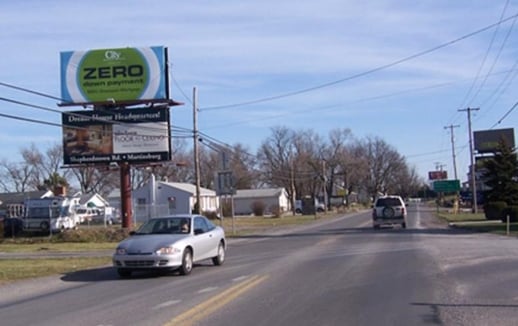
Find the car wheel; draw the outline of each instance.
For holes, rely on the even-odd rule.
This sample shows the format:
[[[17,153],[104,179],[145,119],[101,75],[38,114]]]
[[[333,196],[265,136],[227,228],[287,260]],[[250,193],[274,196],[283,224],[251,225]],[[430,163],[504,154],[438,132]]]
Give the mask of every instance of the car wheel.
[[[302,214],[302,210],[297,208],[295,211],[295,213],[300,214]]]
[[[193,262],[192,251],[188,248],[184,251],[182,259],[182,264],[180,267],[180,274],[183,275],[189,275],[192,270],[193,266]]]
[[[391,207],[385,207],[383,210],[383,216],[386,218],[390,218],[394,217],[395,213],[394,209]]]
[[[406,223],[402,223],[401,226],[403,229],[406,229]]]
[[[132,270],[124,269],[117,269],[117,271],[118,275],[122,278],[126,278],[130,277],[132,272],[130,271]]]
[[[48,231],[50,227],[49,223],[45,221],[43,222],[41,222],[40,225],[40,229],[43,231]]]
[[[220,242],[218,246],[217,256],[213,257],[212,260],[213,264],[217,266],[222,265],[225,259],[225,248],[223,242]]]

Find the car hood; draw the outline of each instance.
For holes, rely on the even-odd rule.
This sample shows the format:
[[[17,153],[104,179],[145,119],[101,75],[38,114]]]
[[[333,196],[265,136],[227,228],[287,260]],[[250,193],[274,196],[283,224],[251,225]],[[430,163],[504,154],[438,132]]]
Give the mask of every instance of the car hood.
[[[160,248],[164,247],[169,246],[189,236],[187,235],[178,235],[150,234],[148,235],[135,235],[121,242],[118,246],[126,249],[127,253],[151,253],[155,251]]]

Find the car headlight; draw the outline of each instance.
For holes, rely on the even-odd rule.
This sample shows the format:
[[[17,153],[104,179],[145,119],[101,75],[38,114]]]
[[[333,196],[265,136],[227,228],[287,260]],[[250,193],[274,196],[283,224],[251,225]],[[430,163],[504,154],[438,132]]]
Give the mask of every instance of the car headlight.
[[[169,255],[182,252],[177,248],[173,246],[166,246],[168,247],[163,247],[157,250],[156,253],[158,255]]]
[[[125,255],[127,251],[126,250],[125,248],[120,247],[116,249],[116,254],[119,255]]]

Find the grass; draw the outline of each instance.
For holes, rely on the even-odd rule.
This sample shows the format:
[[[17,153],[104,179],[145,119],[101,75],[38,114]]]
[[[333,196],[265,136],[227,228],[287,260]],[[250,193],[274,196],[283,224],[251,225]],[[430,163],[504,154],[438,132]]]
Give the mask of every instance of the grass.
[[[7,253],[25,253],[94,251],[113,250],[121,237],[127,235],[123,232],[114,232],[113,228],[104,229],[100,228],[87,228],[76,231],[68,231],[63,235],[50,237],[46,236],[10,238],[0,241],[0,252]],[[0,259],[0,284],[36,277],[68,273],[81,270],[103,266],[111,263],[111,257],[78,257],[68,258]],[[240,236],[293,226],[311,223],[317,220],[328,219],[343,215],[335,213],[320,214],[316,215],[306,215],[286,216],[277,218],[273,217],[242,217],[228,218],[216,223],[224,228],[228,237]]]
[[[446,221],[455,225],[455,227],[473,231],[476,232],[480,232],[491,233],[501,235],[508,235],[507,227],[507,223],[503,223],[498,220],[486,220],[484,213],[479,213],[475,214],[471,213],[463,213],[457,214],[441,212],[436,215]],[[518,223],[510,223],[509,228],[509,236],[518,236]]]
[[[56,258],[34,259],[0,259],[0,284],[3,284],[19,280],[58,274],[63,274],[106,265],[111,263],[111,257],[87,257],[83,258]]]

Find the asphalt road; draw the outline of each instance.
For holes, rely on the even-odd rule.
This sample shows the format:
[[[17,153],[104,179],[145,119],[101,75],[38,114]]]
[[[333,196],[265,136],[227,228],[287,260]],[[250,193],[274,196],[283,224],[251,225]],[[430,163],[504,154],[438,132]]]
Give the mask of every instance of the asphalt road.
[[[259,235],[231,240],[225,264],[218,268],[209,262],[196,266],[191,275],[185,277],[174,274],[165,276],[143,273],[129,279],[120,280],[113,269],[109,267],[79,272],[59,277],[48,277],[0,286],[0,324],[5,325],[283,325],[516,325],[518,320],[518,239],[484,234],[474,234],[448,228],[438,222],[422,207],[410,206],[408,229],[388,228],[373,230],[370,223],[370,212],[359,213],[278,234]]]

